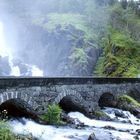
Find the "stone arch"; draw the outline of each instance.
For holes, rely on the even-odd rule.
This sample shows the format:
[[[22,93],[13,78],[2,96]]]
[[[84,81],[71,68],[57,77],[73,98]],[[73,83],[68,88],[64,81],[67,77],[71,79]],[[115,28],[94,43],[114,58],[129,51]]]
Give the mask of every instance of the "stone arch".
[[[55,98],[54,102],[55,104],[59,104],[62,99],[67,96],[72,96],[76,97],[79,101],[80,102],[82,102],[84,99],[83,98],[77,91],[73,90],[64,90]]]
[[[55,103],[59,104],[59,105],[64,111],[69,112],[74,111],[78,111],[84,113],[85,111],[83,107],[84,101],[84,99],[82,97],[77,91],[73,90],[65,90],[59,94],[55,100]]]
[[[114,107],[116,104],[116,99],[115,101],[116,98],[113,94],[109,92],[106,92],[102,94],[99,99],[98,102],[99,107]]]
[[[12,99],[20,99],[24,101],[25,102],[35,110],[37,107],[37,103],[32,99],[34,98],[26,93],[23,94],[22,92],[22,94],[16,91],[15,92],[11,91],[12,92],[6,92],[0,93],[0,105],[5,102]]]
[[[19,117],[17,118],[22,117],[31,118],[35,120],[37,118],[37,114],[29,104],[22,99],[18,98],[15,98],[7,100],[0,105],[0,112],[4,111],[5,109],[7,112],[7,116],[12,117]]]

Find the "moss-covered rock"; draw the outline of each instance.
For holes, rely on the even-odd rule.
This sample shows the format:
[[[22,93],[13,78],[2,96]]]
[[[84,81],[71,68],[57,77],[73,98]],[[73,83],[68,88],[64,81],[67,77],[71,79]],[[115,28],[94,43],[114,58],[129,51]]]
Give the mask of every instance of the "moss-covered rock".
[[[123,96],[118,97],[116,107],[117,108],[124,110],[129,111],[137,117],[139,117],[140,113],[140,103],[136,101],[136,100],[131,97],[127,95],[123,95]]]
[[[140,107],[140,103],[136,101],[136,100],[131,97],[127,95],[122,95],[124,96],[121,96],[118,98],[119,102],[126,102],[127,104],[131,104],[137,107]]]
[[[110,117],[102,111],[94,111],[92,114],[93,118],[101,120],[110,120]]]

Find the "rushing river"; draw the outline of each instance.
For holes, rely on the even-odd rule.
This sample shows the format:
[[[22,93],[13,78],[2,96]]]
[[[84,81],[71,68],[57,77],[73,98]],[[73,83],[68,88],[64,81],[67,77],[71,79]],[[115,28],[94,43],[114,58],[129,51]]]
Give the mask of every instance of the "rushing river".
[[[138,129],[140,129],[140,121],[131,114],[129,112],[123,111],[124,115],[126,115],[125,118],[117,117],[115,116],[114,111],[116,111],[115,109],[109,108],[107,108],[103,111],[105,112],[112,118],[117,118],[118,122],[114,121],[102,121],[90,119],[86,117],[82,114],[78,112],[73,112],[69,113],[69,116],[72,118],[78,119],[86,125],[86,127],[77,129],[72,128],[68,126],[62,126],[58,127],[43,125],[38,124],[33,121],[26,119],[21,120],[25,123],[22,123],[16,120],[12,121],[9,122],[13,129],[13,132],[19,134],[29,134],[29,133],[38,138],[41,140],[59,140],[57,139],[64,140],[87,140],[90,134],[94,132],[96,136],[99,140],[116,140],[119,138],[118,137],[122,139],[120,140],[133,140],[135,135],[134,132]],[[109,130],[102,127],[111,126],[115,128],[115,130]],[[117,111],[121,111],[122,110],[118,110]],[[124,121],[125,119],[125,123]]]

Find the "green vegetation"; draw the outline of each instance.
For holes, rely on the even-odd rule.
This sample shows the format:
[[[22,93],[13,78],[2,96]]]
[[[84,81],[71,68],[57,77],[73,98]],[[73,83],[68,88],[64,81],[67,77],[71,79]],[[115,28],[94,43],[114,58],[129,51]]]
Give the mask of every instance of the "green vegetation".
[[[140,103],[136,101],[136,100],[131,97],[127,95],[122,95],[124,96],[120,96],[118,99],[118,101],[127,102],[125,103],[130,104],[136,106],[136,107],[140,107]]]
[[[67,13],[69,14],[62,13],[64,14],[55,13],[51,13],[46,16],[46,17],[44,16],[37,19],[36,18],[35,24],[41,25],[46,29],[49,31],[54,31],[57,26],[60,25],[62,29],[66,29],[64,28],[68,26],[68,25],[72,25],[73,26],[77,29],[82,31],[86,31],[88,29],[86,29],[87,27],[85,26],[86,22],[84,20],[84,16],[79,14],[73,14]],[[46,22],[43,21],[46,20]]]
[[[1,112],[0,115],[0,140],[21,140],[17,138],[16,137],[12,132],[10,127],[7,122],[8,116],[7,115],[7,111],[5,110]]]
[[[0,140],[19,140],[21,139],[17,139],[13,133],[12,133],[10,128],[6,122],[4,121],[0,121]]]
[[[137,77],[140,72],[140,42],[139,38],[140,26],[140,18],[135,11],[135,10],[137,10],[132,8],[132,4],[128,3],[128,5],[126,2],[124,7],[124,3],[119,2],[110,7],[110,20],[107,34],[106,35],[102,40],[103,51],[103,55],[102,56],[99,60],[96,68],[96,72],[99,76],[116,77]]]
[[[97,70],[96,70],[99,75],[111,77],[137,77],[137,76],[140,72],[140,60],[139,62],[140,56],[140,46],[138,42],[127,36],[124,33],[116,31],[113,31],[110,37],[106,38],[106,40],[104,40],[104,45],[107,47],[104,47],[104,52],[103,56],[98,63],[97,68]]]
[[[73,26],[76,30],[80,30],[79,31],[84,33],[84,39],[87,40],[93,39],[93,32],[92,34],[91,30],[88,25],[86,20],[86,16],[85,15],[69,13],[50,13],[44,16],[41,16],[37,17],[32,20],[32,23],[38,26],[42,27],[49,32],[54,32],[56,28],[58,28],[64,31],[70,26]],[[73,34],[73,31],[70,31],[73,36],[74,37],[78,38],[80,36]]]
[[[50,105],[49,104],[47,113],[41,116],[41,117],[44,121],[48,121],[49,124],[57,125],[61,123],[61,119],[60,116],[62,112],[62,110],[59,106],[59,105],[52,104],[54,105]]]
[[[73,52],[71,56],[68,58],[71,59],[72,63],[76,65],[80,65],[80,67],[84,67],[85,66],[88,64],[88,60],[87,62],[88,57],[84,50],[85,49],[80,48],[76,48]]]

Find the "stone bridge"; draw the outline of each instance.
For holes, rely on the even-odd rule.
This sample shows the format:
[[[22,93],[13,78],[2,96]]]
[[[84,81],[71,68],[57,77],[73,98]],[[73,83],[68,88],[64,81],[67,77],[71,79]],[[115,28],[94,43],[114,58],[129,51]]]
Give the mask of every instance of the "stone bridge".
[[[136,78],[137,79],[127,78],[102,78],[84,77],[86,78],[78,77],[51,78],[29,77],[1,77],[0,80],[0,107],[9,102],[12,101],[16,102],[20,104],[23,104],[25,108],[28,108],[35,111],[39,113],[43,113],[47,111],[47,108],[48,104],[53,104],[51,103],[60,104],[64,109],[72,111],[77,111],[81,110],[91,112],[94,110],[99,108],[103,104],[109,100],[113,100],[112,99],[124,94],[127,94],[131,96],[137,100],[140,101],[140,79]],[[73,107],[70,106],[73,105]]]

